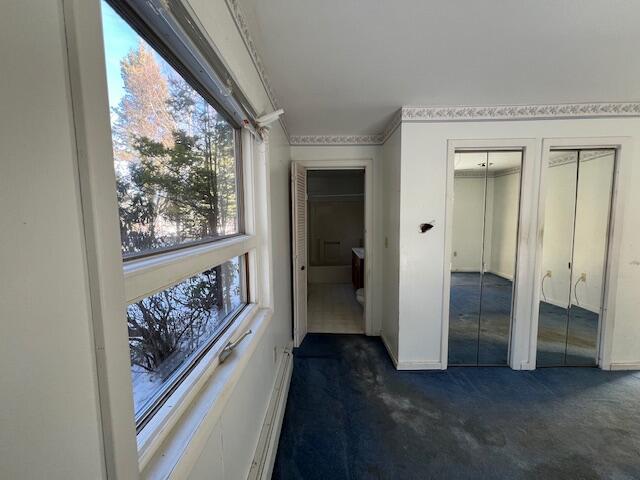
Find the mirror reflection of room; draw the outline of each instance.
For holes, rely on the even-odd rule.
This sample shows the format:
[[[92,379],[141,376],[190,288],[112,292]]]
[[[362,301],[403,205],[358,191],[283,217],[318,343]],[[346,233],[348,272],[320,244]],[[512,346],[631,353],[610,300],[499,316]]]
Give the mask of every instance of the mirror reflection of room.
[[[543,238],[542,277],[539,287],[540,291],[537,366],[595,366],[604,281],[615,158],[615,150],[605,149],[601,150],[559,150],[551,152],[546,173],[544,230]]]
[[[309,170],[307,174],[308,212],[308,328],[309,332],[324,333],[364,333],[364,268],[366,256],[364,245],[364,226],[365,188],[364,169],[343,169],[341,170]]]
[[[520,196],[522,151],[462,151],[455,154],[454,191],[449,328],[449,365],[507,365],[512,311],[516,257]]]

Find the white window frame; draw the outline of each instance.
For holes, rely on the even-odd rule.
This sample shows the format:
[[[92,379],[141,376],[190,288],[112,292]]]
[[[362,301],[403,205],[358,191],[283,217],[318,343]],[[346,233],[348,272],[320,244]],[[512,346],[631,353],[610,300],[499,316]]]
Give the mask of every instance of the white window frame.
[[[104,54],[100,1],[63,0],[71,98],[74,115],[77,162],[79,171],[87,266],[90,286],[92,324],[96,355],[95,370],[105,457],[105,478],[137,478],[142,471],[145,477],[151,472],[172,471],[181,463],[184,452],[174,448],[174,455],[167,455],[167,446],[195,438],[195,431],[207,422],[194,422],[193,412],[201,409],[201,418],[220,411],[215,407],[237,378],[268,324],[273,309],[268,154],[267,142],[245,127],[241,131],[242,194],[244,213],[244,234],[123,262],[121,250]],[[136,436],[126,313],[127,305],[235,257],[247,254],[248,304]],[[250,327],[253,333],[220,368],[217,355],[226,343],[237,338]],[[204,432],[197,438],[207,438]]]
[[[244,234],[225,239],[211,241],[203,245],[197,245],[173,251],[126,261],[123,267],[126,304],[130,304],[234,258],[246,255],[248,263],[246,270],[248,291],[246,306],[225,332],[220,337],[169,397],[164,402],[137,435],[137,441],[141,469],[145,467],[170,430],[174,427],[195,395],[202,387],[203,380],[210,376],[218,365],[218,355],[227,343],[233,338],[246,331],[243,327],[256,311],[260,300],[255,289],[251,287],[253,280],[259,273],[254,261],[259,257],[257,250],[258,240],[255,229],[255,202],[247,203],[247,198],[255,199],[253,192],[243,191],[244,210],[250,214],[245,216]],[[243,147],[241,163],[245,179],[252,179],[254,174],[250,132],[243,130],[244,144],[250,148],[246,155]],[[253,181],[243,183],[243,190],[246,184],[254,185]]]

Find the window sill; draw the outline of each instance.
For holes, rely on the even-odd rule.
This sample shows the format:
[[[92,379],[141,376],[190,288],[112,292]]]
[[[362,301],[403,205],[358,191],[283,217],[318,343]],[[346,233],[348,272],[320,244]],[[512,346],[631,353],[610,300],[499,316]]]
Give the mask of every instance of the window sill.
[[[165,478],[180,471],[188,471],[199,455],[222,412],[225,405],[250,358],[257,346],[272,317],[272,310],[262,309],[255,304],[249,304],[239,316],[234,327],[224,334],[137,436],[139,465],[142,478]],[[240,343],[226,361],[221,365],[218,361],[218,354],[230,340],[235,340],[250,328],[253,332],[245,341]]]

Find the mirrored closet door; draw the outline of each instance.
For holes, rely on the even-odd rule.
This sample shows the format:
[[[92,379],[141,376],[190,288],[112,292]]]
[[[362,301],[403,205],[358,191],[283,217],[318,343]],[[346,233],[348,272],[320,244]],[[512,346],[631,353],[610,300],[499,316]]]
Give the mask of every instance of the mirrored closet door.
[[[453,222],[452,234],[451,283],[450,292],[448,364],[452,366],[459,365],[507,365],[509,348],[516,262],[521,178],[522,151],[460,151],[455,154]]]
[[[545,208],[538,329],[537,366],[595,366],[597,361],[598,342],[603,299],[611,204],[615,163],[615,150],[609,149],[592,150],[560,150],[551,152],[546,174]]]

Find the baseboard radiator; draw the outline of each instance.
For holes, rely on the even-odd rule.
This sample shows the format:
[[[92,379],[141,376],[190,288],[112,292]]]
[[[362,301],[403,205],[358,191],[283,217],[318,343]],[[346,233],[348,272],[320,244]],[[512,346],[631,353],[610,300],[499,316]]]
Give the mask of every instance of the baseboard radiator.
[[[293,367],[292,347],[287,347],[282,354],[273,390],[260,435],[253,461],[248,476],[248,480],[270,480],[272,473],[286,405]]]

